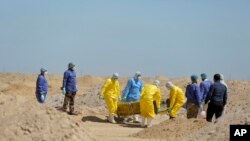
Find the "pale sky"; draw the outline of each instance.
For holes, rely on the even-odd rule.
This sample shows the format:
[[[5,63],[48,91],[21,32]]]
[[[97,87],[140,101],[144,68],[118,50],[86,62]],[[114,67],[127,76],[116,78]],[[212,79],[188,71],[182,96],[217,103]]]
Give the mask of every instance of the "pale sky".
[[[0,72],[39,73],[40,67],[45,67],[51,73],[55,73],[62,74],[67,68],[67,64],[72,61],[77,65],[77,74],[109,75],[116,71],[122,76],[132,76],[137,69],[145,76],[163,75],[167,77],[174,77],[189,76],[193,74],[199,75],[205,71],[211,78],[214,73],[223,73],[227,79],[237,79],[250,80],[250,0],[211,0],[207,1],[195,0],[103,0],[0,0]]]

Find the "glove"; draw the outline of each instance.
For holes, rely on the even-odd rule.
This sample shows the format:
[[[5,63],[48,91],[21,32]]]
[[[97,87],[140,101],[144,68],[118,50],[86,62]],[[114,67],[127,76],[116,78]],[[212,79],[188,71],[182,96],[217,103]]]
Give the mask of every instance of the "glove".
[[[43,93],[41,91],[40,93],[40,97],[41,101],[45,101],[45,97]]]
[[[121,99],[123,102],[126,102],[126,99],[128,98],[124,97]]]
[[[62,93],[64,96],[66,93],[66,92],[65,88],[61,87]]]
[[[170,113],[170,108],[167,108],[166,112],[167,110],[167,113]]]
[[[104,99],[103,95],[99,94],[98,98],[99,96],[99,100],[103,100]]]
[[[160,108],[157,108],[157,113],[161,112],[160,111]]]

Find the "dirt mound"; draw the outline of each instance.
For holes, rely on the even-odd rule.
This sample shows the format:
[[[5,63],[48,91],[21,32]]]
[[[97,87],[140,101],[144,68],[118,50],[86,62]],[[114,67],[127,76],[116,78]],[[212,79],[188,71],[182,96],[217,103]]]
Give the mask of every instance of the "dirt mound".
[[[81,123],[64,113],[62,113],[53,108],[38,104],[34,101],[30,101],[20,96],[0,95],[0,110],[1,116],[0,114],[1,131],[0,136],[1,140],[13,140],[18,141],[18,140],[22,141],[24,140],[28,141],[30,140],[34,141],[51,140],[76,140],[74,141],[81,140],[91,140],[84,129],[81,125]]]
[[[180,140],[188,135],[198,131],[199,130],[205,126],[206,126],[207,122],[203,120],[200,119],[190,120],[178,118],[177,119],[165,121],[158,125],[156,125],[151,128],[146,129],[140,132],[133,135],[135,137],[139,137],[147,139],[148,138],[153,139],[157,139],[172,140],[172,141],[176,140]]]
[[[250,82],[238,81],[228,81],[229,93],[228,103],[225,109],[225,113],[218,123],[208,123],[203,119],[186,119],[186,112],[183,108],[178,114],[178,118],[169,121],[167,115],[157,115],[153,127],[146,129],[140,128],[140,124],[123,124],[122,122],[118,124],[110,124],[106,121],[108,113],[104,101],[98,99],[97,94],[107,77],[85,76],[77,78],[79,91],[76,96],[75,105],[75,109],[81,113],[77,116],[70,116],[66,113],[59,110],[62,106],[64,97],[61,93],[60,89],[62,82],[62,76],[52,75],[48,75],[47,78],[49,85],[49,90],[45,104],[38,104],[34,95],[37,75],[0,73],[0,119],[1,127],[0,136],[1,140],[28,140],[40,141],[45,140],[71,140],[75,141],[88,140],[105,140],[109,141],[122,140],[130,140],[134,141],[145,140],[197,140],[202,141],[225,140],[229,140],[229,124],[250,124]],[[187,78],[170,79],[160,76],[152,78],[143,78],[144,85],[152,83],[156,79],[161,81],[162,98],[168,97],[168,91],[164,86],[166,82],[170,80],[175,84],[185,90],[186,85],[191,81]],[[125,88],[128,78],[119,78],[121,92]]]
[[[250,125],[250,94],[249,96],[250,88],[250,82],[234,81],[228,81],[229,91],[230,91],[228,101],[228,103],[225,108],[225,112],[223,116],[219,119],[217,123],[208,123],[203,119],[193,119],[189,120],[185,118],[185,113],[180,111],[178,119],[165,121],[161,123],[150,128],[144,130],[132,135],[133,137],[146,138],[156,139],[163,140],[198,140],[203,141],[225,140],[229,140],[229,126],[232,124],[245,124]],[[175,80],[176,82],[180,81],[184,84],[185,80]],[[182,83],[175,83],[178,84]]]

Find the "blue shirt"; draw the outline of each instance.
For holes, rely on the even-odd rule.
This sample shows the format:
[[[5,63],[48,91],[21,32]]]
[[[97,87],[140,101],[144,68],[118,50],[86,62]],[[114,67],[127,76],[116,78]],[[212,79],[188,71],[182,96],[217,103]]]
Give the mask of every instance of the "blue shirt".
[[[37,79],[36,86],[36,94],[47,94],[48,88],[48,84],[46,78],[42,75],[40,74]]]
[[[205,79],[202,83],[201,81],[200,88],[200,89],[202,97],[202,101],[206,101],[205,100],[209,92],[209,90],[212,84],[212,81],[206,79],[206,81]]]
[[[189,84],[186,89],[186,91],[185,95],[187,99],[187,103],[193,103],[197,105],[200,105],[201,104],[202,96],[200,90],[200,88],[198,84]]]
[[[131,78],[128,82],[126,87],[124,91],[123,92],[123,96],[121,97],[126,97],[126,102],[128,102],[139,101],[140,97],[140,95],[142,88],[142,82],[139,80],[137,80],[133,78]]]
[[[65,88],[66,92],[68,93],[72,93],[77,92],[76,81],[76,74],[74,70],[70,70],[70,69],[64,72],[63,85],[62,87]]]

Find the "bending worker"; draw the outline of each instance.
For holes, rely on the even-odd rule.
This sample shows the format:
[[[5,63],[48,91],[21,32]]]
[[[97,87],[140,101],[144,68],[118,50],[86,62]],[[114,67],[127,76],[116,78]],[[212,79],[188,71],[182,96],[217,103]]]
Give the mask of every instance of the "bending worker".
[[[135,102],[140,100],[140,95],[142,88],[141,76],[141,72],[137,71],[139,72],[136,72],[134,77],[128,80],[125,90],[123,92],[122,101],[125,102]],[[138,115],[134,115],[133,118],[134,122],[139,122],[138,117]],[[129,117],[126,117],[124,120],[125,123],[127,121]]]
[[[47,70],[43,68],[41,68],[40,71],[40,73],[37,79],[36,86],[36,97],[38,102],[40,103],[44,103],[45,101],[46,96],[47,94],[48,88],[48,84],[46,79],[45,76],[47,74]]]
[[[184,93],[181,88],[180,88],[176,86],[171,82],[167,82],[166,85],[166,86],[170,91],[170,95],[169,99],[170,101],[169,111],[170,119],[175,118],[177,114],[177,113],[179,110],[183,105],[185,101],[184,97]]]
[[[153,83],[153,85],[146,85],[142,90],[140,102],[140,110],[142,118],[141,126],[144,127],[151,127],[152,125],[152,121],[155,116],[154,106],[153,102],[155,99],[156,103],[157,113],[159,112],[161,99],[161,93],[159,88],[160,82],[157,80],[156,79]],[[147,121],[147,126],[146,124]]]
[[[114,73],[112,77],[106,80],[105,84],[103,85],[99,94],[99,98],[102,99],[104,98],[108,109],[109,113],[108,121],[112,123],[116,123],[114,116],[116,115],[117,111],[117,107],[118,99],[120,99],[120,88],[118,80],[119,75],[117,74],[119,73]]]

